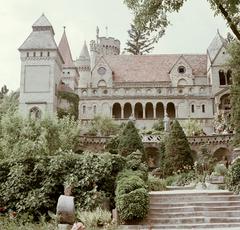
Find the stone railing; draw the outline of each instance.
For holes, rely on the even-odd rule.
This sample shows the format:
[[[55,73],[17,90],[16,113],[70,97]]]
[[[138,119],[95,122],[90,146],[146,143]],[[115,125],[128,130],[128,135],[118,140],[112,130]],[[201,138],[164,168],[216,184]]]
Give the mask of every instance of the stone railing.
[[[231,141],[233,136],[232,134],[228,134],[226,135],[219,135],[205,136],[187,137],[188,140],[190,145],[213,144],[219,144],[223,143],[226,144],[230,144]],[[112,137],[108,137],[88,136],[80,136],[80,143],[83,144],[96,144],[103,145]],[[157,135],[141,135],[143,144],[144,143],[156,143],[160,142],[161,138],[161,136]]]
[[[167,86],[163,87],[159,86],[159,87],[155,85],[155,86],[151,87],[146,86],[146,87],[133,86],[129,86],[109,88],[78,88],[78,94],[82,99],[91,97],[95,98],[102,97],[142,97],[143,94],[144,96],[145,97],[162,97],[166,96],[170,97],[179,96],[210,96],[211,94],[211,87],[207,85],[184,86],[175,87],[171,87]]]

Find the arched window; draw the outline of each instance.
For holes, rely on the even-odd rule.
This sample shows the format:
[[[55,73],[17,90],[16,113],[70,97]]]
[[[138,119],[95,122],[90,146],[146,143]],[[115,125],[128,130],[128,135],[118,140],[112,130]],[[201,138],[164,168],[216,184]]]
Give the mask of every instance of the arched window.
[[[220,85],[226,85],[226,83],[225,74],[223,70],[219,70],[219,79]]]
[[[85,114],[86,114],[86,105],[83,105],[82,109],[82,113]]]
[[[191,106],[191,112],[194,113],[195,111],[195,107],[193,103]]]
[[[41,111],[38,107],[34,107],[30,109],[29,113],[29,117],[32,119],[40,119],[41,117]]]
[[[98,83],[98,87],[106,87],[107,85],[105,81],[104,80],[100,80]]]
[[[97,106],[95,104],[93,107],[93,113],[96,114],[97,112]]]
[[[202,108],[202,113],[205,113],[205,105],[203,103]]]

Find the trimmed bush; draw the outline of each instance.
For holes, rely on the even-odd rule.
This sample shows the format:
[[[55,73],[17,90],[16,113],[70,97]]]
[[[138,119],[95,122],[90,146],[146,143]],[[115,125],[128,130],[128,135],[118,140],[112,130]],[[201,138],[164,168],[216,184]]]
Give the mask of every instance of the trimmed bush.
[[[170,132],[167,139],[165,147],[164,166],[164,174],[167,175],[173,175],[174,173],[181,172],[186,172],[190,170],[193,166],[193,159],[191,154],[191,150],[187,139],[185,134],[182,128],[177,120],[175,120],[172,125],[171,128]]]
[[[116,205],[118,209],[120,217],[123,221],[141,220],[142,219],[147,215],[149,200],[148,202],[149,197],[148,192],[145,188],[139,188],[135,190],[125,194],[117,194]]]
[[[232,166],[230,166],[229,170],[226,177],[226,183],[227,187],[229,190],[234,192],[238,194],[240,193],[240,159],[237,159]]]
[[[128,122],[119,138],[118,152],[120,155],[127,156],[132,153],[138,150],[143,153],[144,153],[144,147],[142,141],[134,124],[132,121],[128,121]]]

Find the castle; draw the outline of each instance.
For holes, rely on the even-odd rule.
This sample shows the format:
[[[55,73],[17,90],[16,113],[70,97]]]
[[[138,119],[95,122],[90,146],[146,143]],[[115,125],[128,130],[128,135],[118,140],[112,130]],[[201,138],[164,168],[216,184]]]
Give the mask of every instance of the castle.
[[[72,57],[65,30],[58,46],[54,38],[54,28],[43,14],[32,26],[33,31],[19,48],[21,59],[20,112],[25,116],[32,116],[39,117],[46,113],[52,114],[56,112],[59,103],[57,96],[58,87],[61,82],[79,96],[79,118],[83,123],[89,121],[99,114],[114,118],[119,123],[128,120],[131,116],[135,118],[138,127],[151,127],[157,119],[162,119],[167,116],[171,118],[177,118],[181,123],[191,118],[200,122],[207,135],[213,132],[213,121],[216,114],[223,114],[228,112],[230,108],[229,89],[231,82],[231,73],[226,64],[228,57],[226,51],[227,41],[218,32],[208,48],[206,54],[168,54],[135,56],[120,54],[120,41],[110,37],[100,37],[98,29],[96,39],[90,43],[90,54],[86,43],[85,43],[78,59],[74,61]]]

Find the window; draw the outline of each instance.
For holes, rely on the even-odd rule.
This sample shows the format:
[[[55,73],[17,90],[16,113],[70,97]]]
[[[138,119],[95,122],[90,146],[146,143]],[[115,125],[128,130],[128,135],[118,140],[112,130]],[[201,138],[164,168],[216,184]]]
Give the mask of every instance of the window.
[[[219,79],[220,85],[226,85],[226,83],[225,74],[223,70],[219,70]]]
[[[205,105],[202,105],[202,113],[205,113]]]
[[[93,107],[93,113],[96,114],[97,112],[97,108],[95,104]]]
[[[83,114],[86,114],[86,107],[87,106],[83,105]]]
[[[50,52],[48,52],[47,54],[48,58],[50,56]]]
[[[195,111],[195,107],[192,103],[191,108],[191,112],[194,113]]]
[[[29,57],[29,52],[27,52],[27,57]]]
[[[182,74],[186,72],[186,68],[183,66],[179,66],[178,68],[178,72]]]
[[[43,52],[40,52],[40,56],[42,57],[43,56]]]
[[[36,52],[33,52],[33,56],[35,57],[36,56]]]

